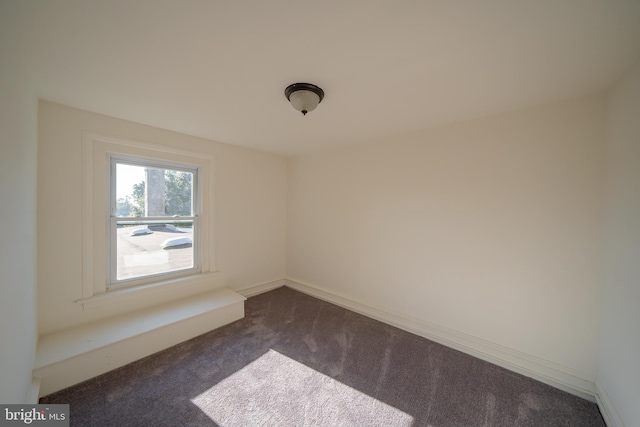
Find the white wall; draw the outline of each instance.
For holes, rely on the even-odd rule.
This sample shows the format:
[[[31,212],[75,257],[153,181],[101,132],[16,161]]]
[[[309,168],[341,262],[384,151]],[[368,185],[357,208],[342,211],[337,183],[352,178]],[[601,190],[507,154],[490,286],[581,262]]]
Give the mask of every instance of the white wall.
[[[598,388],[606,405],[619,425],[633,426],[640,425],[640,61],[611,91],[608,99],[606,145],[606,180],[604,270],[598,373]]]
[[[37,100],[28,80],[28,71],[24,55],[27,43],[27,33],[24,28],[24,18],[18,5],[1,2],[0,7],[0,106],[0,216],[2,223],[0,256],[0,403],[26,403],[31,383],[31,371],[34,358],[37,334],[36,319],[36,200]]]
[[[547,364],[584,382],[583,392],[595,387],[599,298],[604,120],[604,96],[595,96],[354,146],[298,158],[290,162],[287,276],[293,280],[390,313],[415,319],[497,345],[515,355],[531,356],[540,365]]]
[[[200,152],[214,156],[215,213],[214,218],[216,265],[229,288],[236,289],[258,285],[283,278],[285,271],[286,159],[280,157],[163,130],[47,102],[41,102],[39,109],[38,217],[39,323],[41,334],[121,313],[132,308],[124,304],[84,310],[74,301],[82,298],[82,238],[81,234],[82,208],[82,154],[81,135],[83,130],[107,135],[168,145],[192,152]],[[183,295],[171,295],[163,299],[174,299]],[[156,299],[148,304],[162,302]]]

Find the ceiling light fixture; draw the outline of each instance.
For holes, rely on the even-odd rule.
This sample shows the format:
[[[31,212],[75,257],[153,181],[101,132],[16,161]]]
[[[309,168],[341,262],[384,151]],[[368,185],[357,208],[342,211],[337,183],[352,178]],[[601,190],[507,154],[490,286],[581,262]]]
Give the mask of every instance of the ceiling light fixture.
[[[307,83],[295,83],[288,86],[285,90],[285,95],[293,107],[304,115],[311,111],[313,111],[324,98],[324,91],[319,87],[315,85]]]

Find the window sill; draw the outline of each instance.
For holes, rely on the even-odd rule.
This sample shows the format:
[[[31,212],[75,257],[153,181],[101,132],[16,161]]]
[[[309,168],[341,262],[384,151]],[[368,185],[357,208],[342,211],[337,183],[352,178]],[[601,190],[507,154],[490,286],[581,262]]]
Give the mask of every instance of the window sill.
[[[205,273],[146,284],[128,288],[123,288],[109,291],[74,301],[78,304],[82,304],[84,310],[90,309],[137,299],[147,299],[178,291],[183,295],[185,290],[199,292],[216,289],[224,286],[223,280],[218,272],[213,272],[209,273]]]

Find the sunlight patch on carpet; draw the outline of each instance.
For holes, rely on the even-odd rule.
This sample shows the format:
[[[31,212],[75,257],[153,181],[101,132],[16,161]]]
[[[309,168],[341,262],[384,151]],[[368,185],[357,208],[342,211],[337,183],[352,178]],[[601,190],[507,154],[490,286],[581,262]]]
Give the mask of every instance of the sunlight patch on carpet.
[[[302,364],[274,350],[270,350],[261,357],[193,399],[192,402],[196,405],[216,423],[224,427],[255,425],[377,425],[412,426],[413,417],[393,407]]]

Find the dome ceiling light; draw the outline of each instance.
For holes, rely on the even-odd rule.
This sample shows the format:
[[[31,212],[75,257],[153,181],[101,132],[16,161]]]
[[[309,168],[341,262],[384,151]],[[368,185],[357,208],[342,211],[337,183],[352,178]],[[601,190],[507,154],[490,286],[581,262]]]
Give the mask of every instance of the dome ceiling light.
[[[285,95],[293,107],[304,115],[311,111],[313,111],[324,98],[324,91],[319,87],[315,85],[307,83],[295,83],[288,86],[285,90]]]

